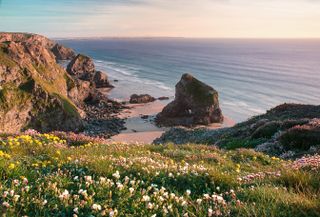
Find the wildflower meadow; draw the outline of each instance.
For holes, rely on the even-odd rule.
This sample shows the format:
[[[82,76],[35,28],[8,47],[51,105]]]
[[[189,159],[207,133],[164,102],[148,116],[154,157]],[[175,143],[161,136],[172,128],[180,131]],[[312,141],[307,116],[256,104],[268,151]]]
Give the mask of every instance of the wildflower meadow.
[[[294,161],[286,161],[247,149],[228,150],[222,150],[212,146],[187,144],[183,145],[168,144],[164,145],[154,145],[113,143],[74,134],[70,135],[56,132],[52,134],[40,134],[34,131],[29,131],[20,135],[2,135],[0,141],[0,196],[1,206],[0,210],[3,216],[79,216],[145,216],[149,217],[164,216],[182,216],[186,217],[209,216],[320,216],[320,156],[305,157]]]

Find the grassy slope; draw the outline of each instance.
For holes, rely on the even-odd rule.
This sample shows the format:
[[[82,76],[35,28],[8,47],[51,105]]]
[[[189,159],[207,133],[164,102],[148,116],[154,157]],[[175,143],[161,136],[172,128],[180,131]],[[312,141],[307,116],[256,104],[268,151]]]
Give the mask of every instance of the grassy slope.
[[[43,88],[49,93],[61,100],[65,110],[70,116],[74,116],[78,117],[79,115],[76,107],[72,101],[67,97],[63,91],[68,83],[70,84],[69,78],[65,71],[57,64],[52,66],[56,69],[54,77],[50,71],[43,65],[36,66],[36,65],[29,66],[24,70],[28,70],[31,72],[37,72],[35,73],[31,73],[32,77],[32,81],[35,82]],[[0,44],[0,65],[6,66],[10,68],[17,66],[17,63],[12,60],[4,51],[5,47],[5,44]],[[0,95],[2,100],[2,104],[10,109],[10,106],[19,105],[22,103],[11,99],[5,100],[4,90]],[[15,87],[10,89],[10,94],[15,95],[19,95],[23,94],[27,91],[22,88]],[[8,105],[4,104],[4,101],[11,101]],[[26,84],[31,81],[27,80]],[[5,85],[10,87],[10,84]],[[24,99],[27,97],[21,97]]]
[[[246,149],[242,149],[231,151],[224,151],[213,147],[198,145],[185,145],[181,146],[171,145],[106,144],[102,141],[93,143],[83,138],[67,138],[67,141],[52,135],[35,135],[37,136],[2,137],[0,157],[0,175],[1,185],[0,192],[3,212],[7,212],[8,216],[71,216],[75,214],[79,216],[102,216],[114,213],[118,216],[164,216],[165,211],[170,216],[208,216],[221,213],[222,216],[320,216],[320,203],[319,199],[320,179],[319,169],[306,168],[297,170],[293,169],[292,163]],[[82,146],[74,147],[75,144],[84,143]],[[249,177],[250,173],[256,178]]]

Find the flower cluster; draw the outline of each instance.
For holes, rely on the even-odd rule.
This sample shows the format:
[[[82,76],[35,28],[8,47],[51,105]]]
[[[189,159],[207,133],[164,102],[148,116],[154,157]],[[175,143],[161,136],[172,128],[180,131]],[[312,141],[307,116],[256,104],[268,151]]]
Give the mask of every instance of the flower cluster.
[[[150,216],[160,214],[175,215],[177,212],[187,217],[189,212],[193,212],[196,210],[204,216],[225,216],[229,215],[232,207],[241,204],[233,190],[220,194],[207,192],[200,197],[193,197],[192,192],[188,189],[181,195],[170,191],[164,187],[153,184],[148,185],[147,181],[135,178],[132,174],[128,176],[122,176],[119,171],[115,171],[110,177],[98,176],[83,173],[83,168],[76,168],[70,169],[63,168],[45,175],[42,175],[35,180],[30,182],[27,178],[23,177],[19,180],[15,178],[13,181],[2,186],[1,191],[3,204],[2,205],[8,213],[22,209],[22,207],[37,208],[34,210],[27,210],[26,214],[39,215],[49,210],[53,213],[63,215],[71,212],[73,216],[85,216],[91,213],[101,216],[115,216],[118,214],[130,214],[139,213]],[[135,211],[130,211],[130,207],[135,207]],[[67,179],[68,184],[64,183]]]
[[[97,143],[102,144],[107,143],[105,139],[104,138],[96,137],[91,137],[84,134],[77,134],[72,132],[68,132],[54,131],[52,134],[59,137],[64,139],[67,140],[68,144],[73,146],[77,146],[86,144],[91,143]]]
[[[253,208],[259,211],[253,203],[250,194],[255,194],[255,202],[259,203],[259,190],[263,197],[261,201],[265,201],[265,194],[277,188],[277,193],[285,192],[287,200],[297,199],[297,194],[290,196],[289,185],[284,192],[280,182],[274,182],[274,186],[269,185],[276,179],[267,179],[281,176],[282,166],[290,163],[252,151],[226,151],[207,146],[195,145],[176,146],[172,145],[155,145],[112,143],[105,143],[99,144],[96,139],[74,134],[41,134],[35,131],[29,131],[24,134],[5,136],[0,138],[0,207],[1,213],[10,216],[135,216],[242,216],[241,212]],[[301,159],[290,164],[294,167],[304,165],[318,167],[319,157],[315,156]],[[260,185],[255,185],[252,181],[258,181]]]
[[[309,156],[305,156],[299,159],[298,159],[291,163],[290,167],[294,169],[309,168],[312,170],[316,170],[316,169],[320,168],[320,155],[316,154],[317,155]]]
[[[281,176],[281,172],[279,171],[275,172],[264,172],[252,173],[242,177],[240,177],[237,179],[238,181],[243,183],[247,183],[251,182],[255,180],[262,180],[266,178],[267,177],[279,177]]]
[[[0,140],[2,146],[7,147],[11,149],[17,147],[23,146],[30,147],[39,147],[41,146],[62,144],[62,145],[66,144],[66,141],[61,139],[58,137],[51,134],[37,134],[30,136],[32,135],[21,135],[14,137],[9,137],[5,139]]]

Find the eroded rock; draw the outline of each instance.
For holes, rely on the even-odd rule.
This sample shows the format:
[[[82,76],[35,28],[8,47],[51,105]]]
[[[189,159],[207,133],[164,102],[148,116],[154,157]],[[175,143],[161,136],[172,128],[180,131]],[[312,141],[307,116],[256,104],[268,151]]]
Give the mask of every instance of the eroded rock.
[[[85,55],[81,54],[79,54],[68,64],[67,69],[67,71],[70,75],[75,76],[80,79],[89,81],[92,80],[93,77],[95,72],[95,66],[93,60],[89,57]]]
[[[218,92],[211,87],[193,77],[192,75],[188,74],[184,74],[181,79],[176,86],[176,92],[174,101],[167,105],[157,116],[156,120],[159,125],[166,126],[175,126],[179,125],[186,126],[191,126],[200,124],[203,125],[207,125],[211,123],[219,123],[223,122],[223,117],[222,112],[219,106]]]
[[[145,103],[154,102],[156,99],[148,94],[140,94],[142,95],[133,94],[132,96],[131,94],[130,101],[128,101],[132,104],[138,104]]]
[[[94,83],[97,88],[105,88],[109,87],[109,88],[113,87],[110,83],[108,79],[108,77],[106,73],[100,71],[96,71],[94,75],[93,80]]]
[[[55,56],[57,60],[70,60],[74,58],[75,56],[75,52],[71,49],[63,46],[57,43],[58,44],[55,44],[51,50],[52,52]]]

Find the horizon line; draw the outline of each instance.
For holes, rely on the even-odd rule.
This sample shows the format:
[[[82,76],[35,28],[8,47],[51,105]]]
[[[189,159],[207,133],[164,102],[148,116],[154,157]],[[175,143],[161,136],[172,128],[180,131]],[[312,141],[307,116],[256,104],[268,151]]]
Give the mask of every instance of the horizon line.
[[[48,35],[40,33],[25,32],[15,31],[10,32],[6,31],[0,31],[0,33],[15,33],[30,34],[34,34],[43,36],[49,38],[53,40],[72,40],[70,39],[76,40],[97,39],[221,39],[229,39],[256,40],[320,40],[320,36],[314,37],[203,37],[181,36],[78,36],[80,37],[74,36],[52,36],[52,37]]]
[[[148,39],[240,39],[249,40],[247,39],[254,40],[320,40],[320,37],[198,37],[178,36],[88,36],[80,37],[82,36],[76,37],[67,36],[65,37],[52,37],[48,37],[54,40],[72,40],[70,39],[76,40],[97,39]]]
[[[70,39],[77,39],[81,40],[84,39],[162,39],[160,38],[167,39],[175,38],[180,39],[282,39],[295,40],[299,39],[314,40],[320,40],[320,36],[318,37],[203,37],[175,36],[84,36],[74,37],[70,36],[60,37],[52,37],[48,36],[49,38],[57,40]]]

